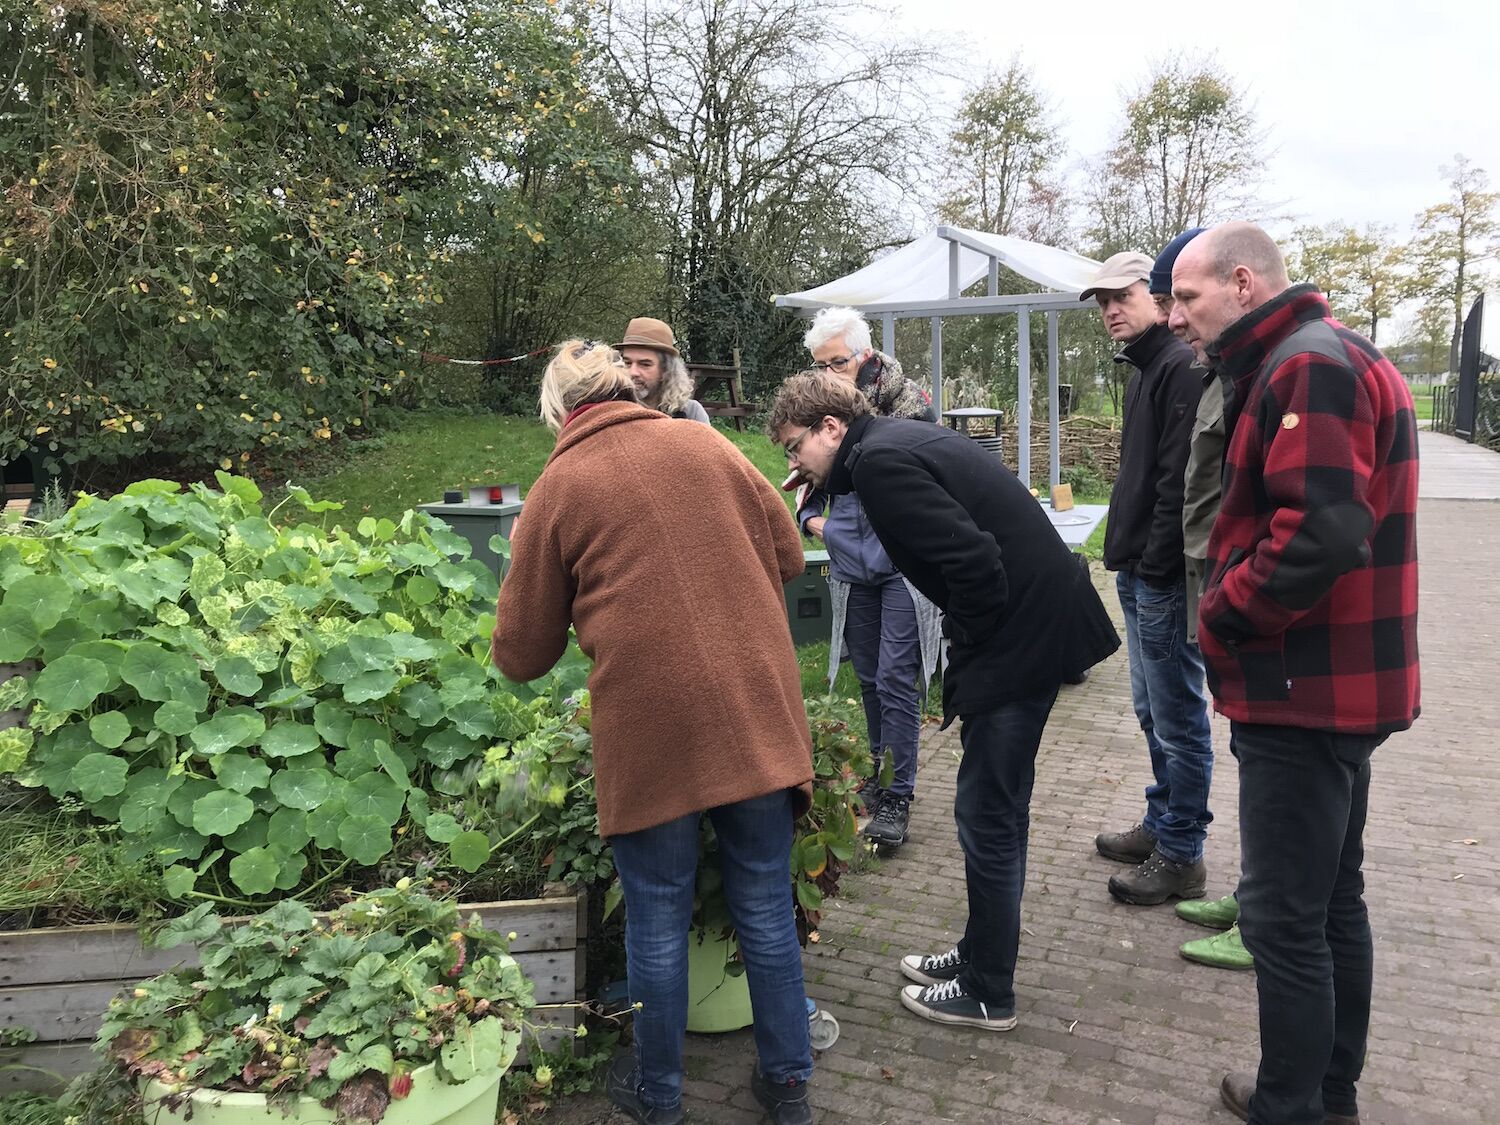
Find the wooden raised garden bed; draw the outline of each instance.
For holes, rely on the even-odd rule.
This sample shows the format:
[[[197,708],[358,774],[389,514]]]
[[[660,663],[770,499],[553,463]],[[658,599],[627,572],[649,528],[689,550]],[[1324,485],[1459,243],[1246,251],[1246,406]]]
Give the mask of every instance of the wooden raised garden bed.
[[[24,1036],[31,1041],[0,1048],[0,1093],[23,1089],[45,1090],[98,1064],[90,1046],[110,999],[139,980],[190,962],[196,957],[191,946],[164,951],[143,949],[135,925],[115,924],[0,932],[0,1035]],[[583,998],[586,939],[586,898],[583,894],[561,893],[544,898],[462,905],[464,916],[477,912],[486,926],[505,934],[516,933],[510,949],[534,987],[537,1005],[567,1003]],[[532,1014],[531,1022],[557,1027],[540,1038],[549,1050],[570,1037],[579,1015],[577,1007],[543,1008]]]

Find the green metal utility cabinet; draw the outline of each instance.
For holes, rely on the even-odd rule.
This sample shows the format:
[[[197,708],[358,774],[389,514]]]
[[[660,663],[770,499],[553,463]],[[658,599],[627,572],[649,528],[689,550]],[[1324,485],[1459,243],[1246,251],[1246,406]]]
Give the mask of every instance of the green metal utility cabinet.
[[[785,585],[785,596],[788,619],[794,643],[799,646],[817,642],[827,642],[831,639],[832,617],[830,596],[828,586],[829,556],[827,551],[805,551],[805,573]]]
[[[501,578],[509,564],[489,548],[489,540],[494,534],[509,539],[515,521],[523,506],[521,501],[479,505],[434,503],[418,505],[418,509],[440,519],[472,545],[472,557],[488,565]]]

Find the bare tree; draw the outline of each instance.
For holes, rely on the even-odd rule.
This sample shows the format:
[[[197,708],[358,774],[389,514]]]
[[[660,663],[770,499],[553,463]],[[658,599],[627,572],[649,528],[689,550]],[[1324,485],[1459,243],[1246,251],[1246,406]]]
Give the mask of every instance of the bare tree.
[[[771,315],[768,296],[866,263],[872,248],[907,233],[896,215],[901,192],[915,180],[921,77],[932,59],[921,47],[883,45],[878,35],[865,35],[880,13],[850,0],[686,0],[668,5],[638,0],[612,10],[606,30],[617,104],[625,128],[645,151],[669,234],[663,253],[669,315],[697,358],[722,358],[736,345],[754,357],[788,353],[796,325]]]

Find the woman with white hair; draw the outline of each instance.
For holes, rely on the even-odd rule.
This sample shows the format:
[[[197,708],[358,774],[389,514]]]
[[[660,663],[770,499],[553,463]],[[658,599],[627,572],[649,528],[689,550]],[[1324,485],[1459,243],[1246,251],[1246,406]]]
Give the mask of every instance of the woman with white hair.
[[[833,626],[829,676],[835,676],[841,651],[846,647],[861,687],[875,772],[862,791],[871,817],[863,831],[871,840],[893,847],[905,843],[914,784],[924,688],[935,670],[940,643],[940,612],[898,572],[873,531],[854,492],[830,497],[821,489],[805,489],[798,502],[798,519],[805,532],[820,538],[828,549]],[[837,307],[820,309],[803,339],[813,359],[812,368],[846,379],[862,391],[879,416],[936,421],[929,394],[904,376],[897,360],[873,349],[866,319],[854,309]],[[882,786],[885,761],[890,762],[890,785]]]
[[[617,346],[636,389],[638,398],[644,405],[672,417],[710,423],[705,407],[692,397],[693,387],[692,379],[680,354],[671,328],[664,321],[648,317],[636,317],[629,322],[624,339]]]
[[[688,1009],[687,964],[701,817],[708,815],[717,834],[721,869],[750,989],[758,1060],[749,1085],[779,1125],[811,1123],[807,1086],[812,1067],[801,952],[794,918],[790,860],[794,821],[810,808],[813,762],[799,671],[785,612],[783,584],[804,572],[804,555],[796,526],[776,490],[730,442],[710,427],[680,425],[636,401],[632,378],[609,345],[573,340],[561,345],[542,378],[541,414],[559,439],[513,530],[511,565],[499,593],[491,657],[508,679],[525,682],[543,676],[563,655],[571,626],[594,665],[589,681],[599,832],[610,841],[626,905],[626,955],[637,1053],[617,1058],[606,1083],[609,1098],[637,1122],[666,1125],[682,1121],[683,1045]],[[672,575],[671,601],[663,602],[662,575]],[[670,466],[671,487],[663,487],[656,469]]]

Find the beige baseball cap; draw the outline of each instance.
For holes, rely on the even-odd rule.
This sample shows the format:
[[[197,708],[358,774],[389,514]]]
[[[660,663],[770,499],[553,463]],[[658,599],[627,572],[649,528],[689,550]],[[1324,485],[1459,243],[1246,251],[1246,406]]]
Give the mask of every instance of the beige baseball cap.
[[[1122,252],[1113,255],[1105,261],[1089,287],[1080,294],[1080,301],[1088,301],[1098,292],[1123,290],[1135,282],[1148,280],[1155,261],[1145,254],[1137,252]]]

